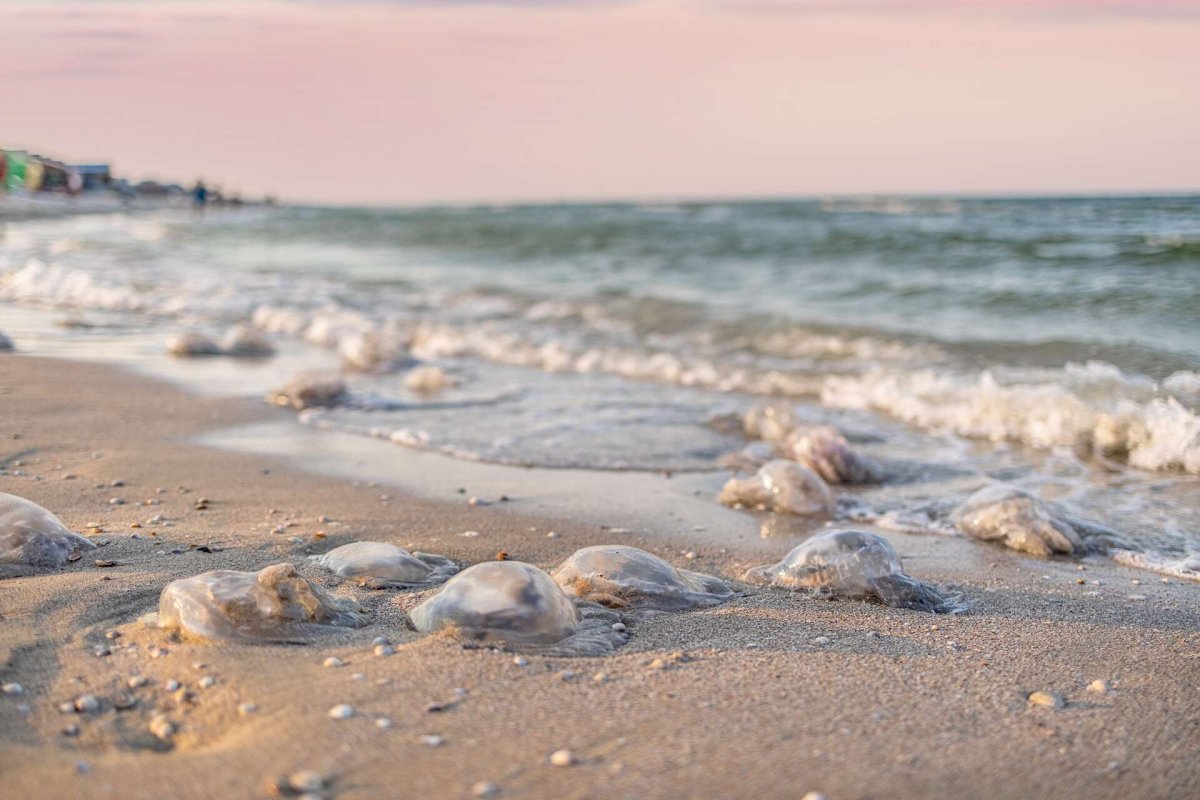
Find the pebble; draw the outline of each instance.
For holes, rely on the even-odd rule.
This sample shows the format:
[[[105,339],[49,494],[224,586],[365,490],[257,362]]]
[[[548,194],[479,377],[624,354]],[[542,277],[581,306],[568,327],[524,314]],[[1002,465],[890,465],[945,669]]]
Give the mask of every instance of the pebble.
[[[256,704],[249,702],[242,702],[237,707],[237,711],[240,716],[247,716],[258,711],[258,707]]]
[[[126,501],[122,498],[118,497],[114,497],[109,500],[109,504],[115,506],[123,505]]]
[[[598,683],[604,683],[608,681],[609,677],[606,672],[596,672],[592,677],[593,682]]]
[[[133,689],[144,687],[148,683],[148,679],[143,676],[132,676],[126,682],[127,687]]]
[[[1050,691],[1035,691],[1028,696],[1028,703],[1032,705],[1061,709],[1065,706],[1065,702],[1063,698],[1059,693]]]
[[[528,659],[522,656],[515,656],[512,660],[513,664],[518,667],[524,667],[528,665]]]
[[[345,666],[345,662],[339,658],[332,656],[326,658],[323,663],[323,666],[327,668],[337,668]]]
[[[472,796],[478,798],[488,798],[495,797],[499,792],[499,787],[489,782],[481,781],[474,784],[471,789]]]
[[[298,793],[313,792],[318,792],[324,787],[325,781],[321,774],[312,770],[302,770],[293,773],[287,777],[287,782],[289,787],[294,791]]]
[[[832,640],[828,637],[824,636],[820,636],[813,639],[811,643],[821,646],[827,646],[832,644]]]
[[[551,754],[549,758],[550,764],[562,767],[574,765],[576,761],[574,754],[568,749],[560,749]]]
[[[168,692],[174,692],[180,689],[182,685],[178,680],[169,680],[164,687]]]
[[[3,684],[2,689],[4,695],[11,696],[21,695],[25,690],[21,684],[13,682]]]
[[[62,735],[69,737],[73,737],[78,736],[81,730],[80,725],[73,723],[65,727],[62,731]]]
[[[374,724],[379,729],[384,730],[392,728],[393,724],[392,719],[381,717],[376,719]]]
[[[356,681],[362,681],[366,680],[366,676],[361,673],[353,673],[351,676],[352,679]]]
[[[613,631],[619,632],[623,632],[627,630],[627,627],[624,623],[618,622],[611,625]]]
[[[201,678],[199,682],[199,686],[206,689],[214,686],[217,682],[215,678],[211,676],[206,676]]]
[[[151,720],[148,727],[150,732],[155,736],[161,740],[167,740],[176,732],[176,725],[164,714],[160,714],[155,715]]]
[[[550,531],[546,534],[546,538],[557,538],[557,533],[553,531]]]
[[[353,708],[347,704],[339,704],[330,709],[327,713],[330,718],[338,720],[343,720],[351,718],[355,713]]]
[[[374,646],[392,644],[389,638],[385,636],[377,636],[372,641],[372,645]]]
[[[1107,681],[1098,678],[1090,683],[1087,688],[1088,691],[1100,694],[1106,694],[1111,689]]]
[[[810,791],[803,796],[802,800],[827,800],[825,795],[814,791]]]
[[[80,713],[94,713],[100,709],[100,705],[99,700],[93,695],[87,694],[79,697],[74,701],[74,709]]]
[[[445,744],[446,738],[440,735],[422,735],[421,739],[424,744],[430,747],[439,747]]]
[[[384,657],[394,655],[396,651],[390,644],[379,644],[374,649],[375,656]]]

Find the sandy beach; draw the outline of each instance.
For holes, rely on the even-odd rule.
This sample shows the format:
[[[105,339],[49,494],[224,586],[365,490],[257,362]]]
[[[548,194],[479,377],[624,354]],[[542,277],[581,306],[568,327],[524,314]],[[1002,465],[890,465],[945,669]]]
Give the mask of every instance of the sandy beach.
[[[722,544],[690,525],[614,534],[587,515],[541,514],[528,470],[512,469],[514,502],[469,506],[465,494],[416,495],[404,472],[378,476],[376,485],[314,473],[285,459],[243,454],[196,443],[201,433],[273,421],[282,412],[251,401],[191,397],[177,388],[96,364],[8,355],[0,359],[1,490],[41,503],[101,546],[59,570],[36,573],[9,567],[0,583],[0,679],[23,690],[0,698],[0,784],[4,797],[263,797],[298,769],[319,772],[324,797],[764,797],[882,798],[887,797],[1187,797],[1200,792],[1200,657],[1200,586],[1101,561],[1039,560],[963,539],[888,534],[914,576],[960,589],[973,607],[967,615],[934,615],[854,601],[835,601],[739,584],[740,596],[714,608],[630,621],[628,644],[602,658],[552,658],[470,648],[447,635],[421,635],[405,627],[409,591],[371,591],[343,582],[334,593],[357,598],[373,615],[368,627],[338,631],[302,647],[185,642],[138,623],[168,581],[214,569],[254,569],[287,561],[318,582],[335,585],[306,559],[348,541],[372,539],[448,556],[465,565],[493,558],[498,551],[549,570],[579,547],[615,541],[641,546],[689,568],[736,580],[746,566],[780,556],[780,545],[750,536]],[[162,711],[179,729],[167,743],[148,733],[151,718]],[[1065,708],[1031,706],[1026,697],[1035,690],[1061,693]],[[93,713],[62,712],[59,706],[91,693],[100,703]],[[383,635],[396,653],[378,657],[371,642]],[[354,708],[350,719],[332,719],[327,712],[341,703]],[[549,756],[569,749],[573,764],[554,766]]]

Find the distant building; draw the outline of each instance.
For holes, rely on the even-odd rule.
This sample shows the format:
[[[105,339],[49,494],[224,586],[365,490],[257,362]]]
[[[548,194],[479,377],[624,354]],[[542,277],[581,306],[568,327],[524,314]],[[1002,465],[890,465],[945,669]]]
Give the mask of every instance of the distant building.
[[[81,164],[79,165],[71,165],[71,169],[79,174],[81,181],[81,187],[84,192],[111,188],[112,176],[109,164]]]

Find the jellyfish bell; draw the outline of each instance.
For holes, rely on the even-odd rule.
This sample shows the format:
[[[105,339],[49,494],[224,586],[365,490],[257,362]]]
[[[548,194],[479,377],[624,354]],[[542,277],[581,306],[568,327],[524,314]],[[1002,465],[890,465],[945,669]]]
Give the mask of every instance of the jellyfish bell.
[[[778,448],[781,454],[813,470],[828,483],[868,483],[880,480],[882,471],[876,464],[853,450],[843,435],[831,426],[813,426],[793,429]]]
[[[275,348],[263,335],[249,325],[239,324],[231,328],[220,341],[220,350],[223,354],[235,357],[248,358],[265,358],[274,354]]]
[[[358,581],[369,588],[412,588],[440,584],[459,570],[453,561],[441,556],[417,552],[413,553],[389,543],[362,541],[344,545],[312,559],[314,563],[328,570],[339,577]]]
[[[624,641],[624,634],[612,630],[613,612],[587,616],[547,573],[531,565],[513,561],[493,561],[475,565],[455,575],[433,595],[409,612],[413,627],[422,632],[451,631],[468,640],[503,644],[518,649],[557,655],[599,655],[609,652]]]
[[[253,572],[218,570],[171,582],[162,590],[156,622],[159,627],[178,630],[183,634],[204,639],[227,639],[251,641],[292,641],[319,631],[322,626],[360,627],[368,623],[369,617],[356,601],[334,597],[298,574],[292,564],[281,563]]]
[[[718,604],[732,597],[733,591],[723,580],[707,575],[678,569],[657,556],[638,548],[621,545],[604,545],[580,549],[560,565],[552,576],[566,594],[614,608],[637,607],[665,611],[672,611]]]
[[[75,549],[94,549],[96,544],[70,530],[52,513],[36,503],[15,495],[0,492],[0,564],[11,564],[42,568],[57,568],[65,562]]]
[[[956,527],[970,537],[986,541],[998,541],[1013,549],[1039,556],[1046,556],[1057,553],[1070,554],[1083,550],[1084,543],[1071,523],[1054,515],[1046,504],[1027,492],[1008,486],[997,484],[980,489],[952,512],[951,520]]]
[[[211,356],[220,355],[222,351],[221,347],[209,337],[197,332],[184,332],[170,336],[167,341],[166,346],[168,353],[173,356],[185,358],[190,357]]]
[[[752,568],[743,577],[748,582],[796,590],[813,589],[837,597],[874,599],[889,606],[941,613],[957,613],[966,609],[961,599],[915,579],[905,573],[900,558],[888,540],[876,534],[852,530],[837,530],[814,536],[793,549],[779,563]]]
[[[752,476],[745,478],[732,478],[727,482],[718,496],[719,502],[729,505],[738,505],[800,515],[813,515],[830,514],[837,504],[833,493],[821,478],[809,468],[788,460],[776,459],[766,463]]]
[[[295,377],[284,386],[269,393],[266,398],[267,402],[273,405],[291,407],[297,410],[303,410],[311,408],[328,408],[344,404],[349,396],[348,387],[342,379],[335,375],[306,374]]]
[[[771,402],[754,406],[743,416],[743,432],[747,437],[767,441],[781,441],[798,424],[794,408],[790,403]]]

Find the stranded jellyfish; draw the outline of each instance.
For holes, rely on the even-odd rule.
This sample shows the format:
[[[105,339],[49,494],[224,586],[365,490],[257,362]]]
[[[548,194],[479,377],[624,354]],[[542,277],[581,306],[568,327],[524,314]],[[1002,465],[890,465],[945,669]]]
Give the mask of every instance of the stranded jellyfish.
[[[734,592],[724,581],[704,574],[677,569],[659,557],[638,548],[620,545],[606,545],[583,548],[577,551],[553,572],[553,577],[566,594],[614,608],[638,607],[666,611],[673,611],[717,604],[730,598]]]
[[[451,628],[467,639],[488,642],[501,642],[524,649],[531,649],[563,655],[597,655],[608,652],[624,640],[623,635],[612,630],[612,620],[587,618],[547,573],[531,565],[513,561],[494,561],[475,565],[454,576],[435,594],[416,606],[410,615],[415,628],[426,633]]]
[[[34,567],[53,568],[61,566],[76,548],[95,548],[94,544],[87,539],[71,531],[51,512],[31,501],[11,494],[0,493],[0,563],[25,565]]]
[[[334,407],[346,402],[348,395],[347,387],[344,381],[337,376],[319,375],[299,375],[283,387],[268,394],[266,399],[271,405],[288,406],[299,410],[315,407]]]
[[[747,437],[767,441],[781,441],[798,424],[793,406],[783,403],[765,403],[751,408],[743,418],[743,431]]]
[[[970,537],[982,540],[998,540],[1012,549],[1042,556],[1058,553],[1070,554],[1083,549],[1083,543],[1073,525],[1065,520],[1055,517],[1044,503],[1026,492],[1005,485],[994,485],[980,489],[952,512],[951,520],[958,528]]]
[[[437,392],[456,385],[456,381],[437,366],[431,365],[422,365],[412,368],[405,376],[405,387],[412,391],[429,394]]]
[[[835,506],[835,499],[832,492],[822,479],[809,468],[788,460],[776,459],[765,464],[752,476],[745,478],[731,478],[725,485],[718,496],[718,501],[727,505],[740,505],[799,515],[815,515],[831,513]]]
[[[312,557],[314,562],[342,578],[353,579],[370,588],[403,588],[429,586],[442,583],[459,570],[454,562],[441,556],[422,553],[412,553],[393,544],[365,541],[351,543],[334,549],[323,555]]]
[[[868,483],[880,480],[882,472],[876,464],[852,450],[846,439],[835,428],[827,426],[814,426],[795,429],[789,433],[778,449],[781,454],[811,469],[829,483]]]
[[[186,332],[175,334],[169,337],[166,345],[168,353],[174,356],[181,357],[213,356],[221,354],[221,347],[209,337],[197,332]]]
[[[333,597],[298,574],[292,564],[281,563],[253,572],[218,570],[171,582],[164,589],[160,597],[158,625],[201,638],[279,641],[293,640],[322,626],[359,627],[367,624],[369,617],[355,601]]]
[[[796,590],[803,589],[821,590],[835,597],[875,599],[889,606],[941,613],[958,613],[966,608],[959,597],[946,594],[905,574],[898,554],[887,540],[875,534],[852,530],[829,531],[813,537],[791,550],[780,563],[753,568],[746,573],[745,581]]]
[[[261,358],[271,356],[275,351],[274,346],[260,333],[250,326],[239,324],[230,329],[222,339],[220,345],[221,352],[226,355],[245,358]]]

